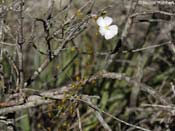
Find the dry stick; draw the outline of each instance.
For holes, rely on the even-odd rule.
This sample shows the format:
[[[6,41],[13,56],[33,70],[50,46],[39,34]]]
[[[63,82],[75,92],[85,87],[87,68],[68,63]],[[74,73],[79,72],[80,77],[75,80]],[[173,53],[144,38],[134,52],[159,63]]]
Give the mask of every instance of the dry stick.
[[[51,40],[54,38],[50,37],[50,28],[48,26],[48,20],[52,18],[47,18],[47,20],[36,18],[36,21],[38,21],[42,22],[45,34],[46,34],[45,39],[48,49],[48,53],[50,61],[51,61],[52,57],[51,43]],[[33,46],[34,47],[36,48],[36,46],[34,46],[34,43]]]
[[[17,46],[14,44],[5,42],[1,41],[0,40],[0,44],[7,46]]]
[[[28,79],[26,83],[25,81],[24,87],[26,87],[30,85],[40,74],[49,64],[51,61],[57,57],[55,56],[58,56],[63,48],[66,46],[69,41],[76,37],[79,33],[79,32],[83,31],[86,27],[86,25],[84,25],[83,29],[79,31],[76,35],[74,35],[79,28],[84,24],[85,24],[86,21],[89,21],[87,20],[91,17],[88,17],[87,19],[81,22],[81,24],[75,28],[74,29],[66,38],[55,52],[54,52],[52,60],[49,59],[49,57],[47,57],[43,63],[34,73],[31,78]]]
[[[37,45],[34,43],[35,35],[34,36],[35,26],[36,26],[36,23],[38,21],[43,23],[43,26],[44,28],[47,28],[47,23],[43,19],[38,19],[38,18],[34,19],[33,23],[32,23],[31,36],[30,36],[30,39],[28,43],[33,45],[32,46],[39,54],[47,56],[48,54],[47,52],[45,52],[38,49]],[[46,27],[45,27],[46,26]],[[47,30],[47,29],[46,29]],[[46,41],[47,42],[47,41]],[[50,42],[50,41],[49,41]],[[50,43],[49,44],[50,44]]]
[[[50,26],[51,26],[50,22],[52,18],[53,9],[54,7],[53,8],[54,4],[54,1],[52,0],[48,1],[50,2],[50,6],[48,10],[48,15],[46,19],[47,20],[41,19],[35,19],[41,21],[42,22],[45,34],[46,34],[45,39],[47,45],[49,58],[51,62],[52,56],[51,42],[53,38],[53,37],[50,36]]]
[[[161,11],[145,11],[147,12],[135,13],[134,14],[130,16],[132,18],[137,16],[150,15],[157,13],[170,16],[175,16],[175,14],[169,12]]]
[[[0,114],[3,114],[18,111],[37,106],[54,102],[53,100],[60,100],[65,99],[64,91],[65,92],[69,92],[71,88],[70,89],[71,83],[70,85],[60,88],[56,91],[57,90],[46,91],[42,93],[38,96],[34,95],[29,97],[27,103],[26,103],[19,105],[14,106],[1,109],[0,110]],[[103,72],[101,73],[100,73],[91,77],[91,78],[84,81],[83,80],[83,84],[87,84],[87,83],[100,78],[108,78],[121,80],[125,80],[130,83],[138,83],[141,87],[142,90],[145,91],[154,97],[160,99],[162,102],[164,98],[157,95],[155,91],[151,89],[152,88],[146,85],[136,81],[137,80],[133,80],[130,78],[125,76],[125,75],[117,73]],[[122,123],[126,125],[134,128],[139,129],[143,131],[150,131],[150,130],[128,123],[110,114],[104,111],[102,111],[98,108],[90,103],[85,101],[85,100],[74,98],[73,99],[77,99],[77,100],[87,104],[92,108],[98,112],[100,113],[100,112]],[[67,98],[71,100],[72,100],[72,98]],[[49,99],[44,99],[46,97]],[[79,83],[78,81],[77,83]],[[43,97],[40,97],[41,96]]]
[[[34,107],[45,104],[48,104],[54,101],[50,100],[35,100],[35,101],[24,103],[26,104],[17,105],[10,107],[8,107],[0,109],[0,115],[5,114],[12,112],[24,110],[25,109]]]
[[[16,131],[15,122],[15,116],[13,116],[10,118],[6,117],[8,118],[4,121],[4,125],[5,123],[7,127],[6,127],[8,131]],[[3,33],[4,28],[3,30],[4,26],[3,27],[4,23],[4,20],[5,19],[1,18],[0,22],[3,22],[1,23],[0,24],[2,24],[2,27],[0,27],[1,28],[0,31],[0,40],[4,42],[4,31]],[[1,1],[2,3],[3,6],[5,3],[5,1],[4,0]],[[1,80],[2,81],[4,81],[2,76],[1,75],[0,77],[2,77]],[[0,107],[1,105],[2,104],[8,104],[6,103],[0,103]],[[4,11],[4,7],[2,10]],[[1,86],[5,86],[3,85],[1,84]],[[1,45],[3,45],[2,42]],[[12,66],[11,63],[10,65]],[[1,62],[1,58],[0,60]],[[23,86],[23,83],[22,84]]]
[[[75,99],[86,104],[93,109],[100,113],[100,112],[116,120],[121,123],[125,124],[126,125],[134,128],[137,129],[144,131],[151,131],[151,130],[143,128],[143,127],[138,126],[131,124],[116,117],[112,115],[111,114],[104,111],[100,109],[96,106],[91,103],[88,102],[82,99]]]
[[[15,63],[15,62],[8,52],[6,51],[5,50],[5,55],[6,55],[8,60],[10,64],[13,68],[15,74],[17,78],[19,78],[19,70],[16,64]],[[18,82],[19,79],[17,79],[16,82],[16,88],[19,84],[19,80]]]
[[[102,116],[99,111],[95,110],[94,111],[94,112],[96,116],[96,117],[104,128],[105,130],[106,131],[112,131],[112,130],[108,124],[107,124]],[[90,99],[91,98],[86,98],[88,103],[92,104],[92,103]]]
[[[78,119],[78,123],[79,129],[81,131],[83,131],[82,128],[80,115],[79,109],[77,108],[76,110]]]
[[[170,105],[163,105],[149,104],[141,104],[141,107],[147,107],[158,108],[162,109],[171,110],[172,111],[173,110],[174,112],[175,108],[175,107],[174,107]]]
[[[133,49],[129,50],[119,51],[114,54],[116,55],[122,53],[124,54],[129,53],[135,53],[143,51],[150,49],[159,48],[159,47],[168,45],[173,44],[172,41],[168,41],[163,43],[150,46],[145,46],[147,47]],[[98,52],[94,54],[97,56],[106,56],[111,52]],[[82,53],[80,54],[91,55],[91,53],[85,52],[80,52]],[[127,60],[126,62],[128,62]]]
[[[77,57],[78,57],[79,53],[76,53],[68,63],[63,67],[59,73],[59,74],[65,71],[71,64],[71,62],[72,64]]]
[[[2,44],[4,40],[4,28],[3,30],[4,26],[4,20],[3,16],[1,16],[0,23],[0,41],[3,41],[1,42],[0,43],[0,62],[1,64],[3,57],[2,59],[3,49],[2,51],[3,47],[3,44]],[[2,9],[0,10],[4,11],[4,7],[2,4]],[[3,0],[2,3],[4,2]]]
[[[131,6],[129,10],[129,14],[128,14],[126,19],[126,23],[123,30],[121,34],[121,36],[118,42],[117,42],[115,47],[113,51],[109,54],[108,55],[106,58],[105,69],[108,69],[110,65],[111,65],[113,61],[116,56],[116,55],[115,53],[119,51],[121,47],[124,40],[124,38],[125,40],[127,36],[132,25],[133,21],[134,20],[130,17],[134,12],[137,6],[138,2],[138,0],[132,0]]]
[[[48,90],[40,93],[39,91],[38,94],[39,96],[36,97],[37,94],[35,95],[28,96],[28,100],[26,103],[19,105],[18,105],[19,103],[16,104],[16,106],[10,107],[8,107],[0,109],[0,115],[3,114],[18,111],[33,107],[35,107],[43,104],[47,104],[53,102],[52,100],[58,100],[65,99],[65,93],[66,91],[68,95],[70,91],[72,94],[72,83],[67,85],[66,85],[60,88],[52,90]],[[115,79],[120,80],[124,80],[130,84],[132,84],[136,83],[140,86],[142,91],[147,93],[153,97],[153,98],[157,99],[162,103],[166,105],[168,105],[168,103],[166,99],[162,96],[161,96],[149,86],[145,84],[139,82],[135,80],[130,78],[131,77],[125,76],[126,75],[120,73],[106,72],[101,72],[97,74],[92,76],[88,79],[81,81],[79,81],[73,84],[79,85],[79,84],[83,85],[88,84],[88,83],[101,78]],[[44,99],[45,97],[50,98],[49,100]],[[27,89],[23,89],[23,91],[27,91]]]
[[[125,53],[123,54],[127,53],[131,53],[129,52],[134,53],[142,51],[149,49],[153,49],[156,48],[167,45],[172,44],[172,42],[170,41],[169,41],[159,44],[145,47],[136,49],[126,50],[120,52],[120,51],[114,54]]]
[[[171,89],[173,93],[173,98],[175,95],[175,84],[174,86],[173,82],[170,82]]]
[[[97,118],[106,131],[112,131],[112,130],[108,124],[106,123],[104,119],[100,113],[101,112],[99,112],[95,110],[95,114]]]
[[[60,16],[60,14],[65,12],[65,11],[70,9],[71,5],[71,4],[73,0],[68,0],[70,1],[66,4],[68,5],[65,5],[62,9],[61,7],[61,3],[60,6],[61,9],[57,11],[58,13],[54,16],[54,20],[55,19]],[[62,0],[59,1],[61,2]]]
[[[84,10],[82,9],[84,9],[91,3],[90,9],[91,11],[95,0],[91,0],[89,1],[83,6],[79,9],[77,10],[81,12]],[[69,0],[69,4],[64,7],[62,10],[61,12],[61,10],[57,12],[59,13],[54,17],[52,18],[55,19],[56,19],[57,16],[59,16],[59,14],[67,8],[69,9],[72,1],[73,0]],[[74,19],[77,15],[78,14],[74,14],[73,16],[66,21],[64,23],[62,27],[66,26],[68,24],[72,21],[74,20]],[[55,32],[54,30],[53,36],[51,37],[53,37],[59,33],[61,33],[59,31],[61,30],[56,30]],[[69,8],[68,6],[69,5]]]
[[[17,49],[18,56],[19,66],[19,79],[18,77],[19,81],[19,86],[18,84],[17,89],[22,89],[24,85],[24,81],[23,68],[23,50],[22,52],[23,48],[22,47],[24,43],[24,39],[23,28],[23,13],[24,1],[22,0],[20,0],[20,4],[19,19],[19,25],[18,34]]]

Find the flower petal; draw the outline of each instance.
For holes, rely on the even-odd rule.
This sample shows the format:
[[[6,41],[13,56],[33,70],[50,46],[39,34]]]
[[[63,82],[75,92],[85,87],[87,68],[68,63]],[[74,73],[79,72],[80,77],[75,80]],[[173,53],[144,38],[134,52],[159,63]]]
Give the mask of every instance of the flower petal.
[[[106,16],[105,18],[104,16],[104,22],[105,26],[109,26],[112,22],[114,20],[110,17]]]
[[[106,40],[107,40],[111,39],[114,35],[109,31],[105,32],[105,35],[104,36]]]
[[[104,28],[105,24],[103,17],[99,17],[96,22],[99,26],[103,26]]]
[[[102,36],[104,36],[107,30],[103,27],[99,27],[99,31]]]
[[[118,26],[116,25],[113,25],[109,26],[109,28],[110,32],[114,34],[114,35],[118,34]]]
[[[118,27],[115,25],[111,25],[113,26],[109,26],[109,29],[105,32],[105,36],[104,34],[106,40],[113,38],[118,32]]]

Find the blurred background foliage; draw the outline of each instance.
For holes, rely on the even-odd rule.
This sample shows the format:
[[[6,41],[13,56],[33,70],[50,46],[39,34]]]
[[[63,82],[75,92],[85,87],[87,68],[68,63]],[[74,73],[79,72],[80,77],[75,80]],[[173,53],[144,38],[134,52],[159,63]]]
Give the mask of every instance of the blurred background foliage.
[[[162,11],[174,14],[172,15],[167,15],[159,13],[151,13],[140,15],[133,17],[133,21],[131,26],[128,31],[127,37],[123,41],[119,52],[115,57],[107,69],[107,71],[119,73],[123,73],[132,78],[140,82],[150,86],[162,97],[166,98],[167,104],[161,102],[153,97],[149,94],[140,90],[140,86],[136,84],[132,85],[122,80],[118,80],[102,79],[94,81],[81,88],[78,94],[84,94],[101,97],[98,99],[93,99],[93,103],[103,110],[129,123],[143,127],[152,130],[157,131],[174,130],[174,115],[172,110],[161,108],[155,108],[150,105],[170,105],[174,106],[174,92],[173,87],[175,75],[175,45],[166,44],[156,48],[150,48],[134,52],[130,51],[155,45],[160,45],[170,41],[175,42],[174,10],[173,12],[174,5],[147,5],[139,2],[133,14],[147,12],[158,12]],[[91,13],[95,14],[99,12],[98,16],[103,14],[113,18],[113,23],[118,25],[119,29],[119,34],[114,38],[110,40],[105,40],[98,32],[98,28],[94,18],[89,20],[88,28],[70,42],[53,62],[44,70],[36,81],[31,84],[28,88],[44,91],[57,88],[72,82],[87,78],[100,71],[105,70],[108,60],[107,54],[113,50],[120,39],[126,24],[131,5],[137,0],[96,0]],[[16,122],[17,130],[22,131],[53,131],[78,130],[78,119],[76,116],[76,108],[79,107],[83,131],[98,131],[105,130],[95,115],[94,111],[84,104],[71,103],[66,100],[59,102],[26,110],[16,113]],[[45,34],[41,23],[37,22],[33,31],[33,20],[36,18],[46,18],[48,14],[48,0],[26,0],[24,12],[24,32],[25,42],[23,50],[24,52],[24,77],[25,82],[43,62],[46,57],[47,51],[47,45],[44,38]],[[81,12],[79,9],[87,3],[87,0],[55,0],[53,15],[54,19],[51,23],[50,30],[51,34],[59,29],[65,21],[75,14],[76,18],[75,23],[82,20],[86,15],[88,8]],[[9,9],[5,16],[4,35],[3,42],[16,44],[18,22],[17,13]],[[10,83],[10,89],[15,89],[16,77],[11,67],[7,56],[3,55],[1,63],[3,66],[4,79]],[[137,129],[122,124],[104,115],[102,115],[105,120],[113,131],[136,131]],[[7,50],[9,54],[16,63],[16,50],[15,46],[9,46],[1,45],[1,50]],[[60,46],[60,42],[63,37],[58,33],[56,37],[50,42],[53,50]],[[6,0],[4,4],[8,6],[14,3],[18,4],[18,0]],[[61,13],[61,11],[66,5],[71,6]],[[67,25],[64,32],[69,31],[69,25]],[[63,70],[62,70],[71,60],[72,62]],[[1,100],[5,99],[1,94]],[[126,50],[131,52],[122,53]],[[76,47],[78,49],[78,56]],[[148,104],[151,106],[144,106]],[[15,8],[15,4],[12,6]]]

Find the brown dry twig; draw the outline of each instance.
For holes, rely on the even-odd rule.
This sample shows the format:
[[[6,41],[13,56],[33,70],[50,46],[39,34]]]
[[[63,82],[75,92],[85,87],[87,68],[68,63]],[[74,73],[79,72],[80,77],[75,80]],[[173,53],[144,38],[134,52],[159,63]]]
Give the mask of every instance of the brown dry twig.
[[[21,105],[17,105],[12,107],[8,107],[6,108],[0,109],[0,114],[2,114],[17,111],[22,110],[33,107],[45,104],[52,102],[54,102],[50,99],[60,99],[60,100],[65,98],[65,95],[63,94],[67,93],[69,97],[69,92],[72,92],[72,82],[71,84],[64,86],[63,87],[52,90],[44,91],[45,92],[36,91],[36,95],[35,95],[28,96],[28,101],[25,103]],[[92,76],[88,79],[82,81],[78,81],[73,84],[76,85],[80,85],[81,83],[81,86],[88,84],[88,83],[101,78],[106,78],[110,79],[123,80],[131,84],[138,83],[141,88],[142,91],[149,94],[150,95],[154,98],[158,100],[162,103],[164,104],[168,104],[168,100],[167,100],[161,96],[149,86],[142,83],[138,82],[135,80],[129,77],[124,75],[124,74],[119,73],[107,72],[101,72],[94,75]],[[27,93],[28,89],[27,88],[22,90],[25,92],[26,91]],[[34,93],[35,94],[35,91],[33,91]],[[44,99],[47,98],[49,99]]]

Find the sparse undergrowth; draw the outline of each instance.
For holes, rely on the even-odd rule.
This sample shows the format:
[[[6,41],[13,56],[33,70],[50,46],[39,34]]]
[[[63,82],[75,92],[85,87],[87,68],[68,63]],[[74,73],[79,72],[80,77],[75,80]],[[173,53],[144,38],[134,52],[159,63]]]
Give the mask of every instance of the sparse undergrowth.
[[[140,131],[174,131],[175,113],[175,65],[175,14],[173,1],[157,1],[125,0],[123,1],[115,0],[31,0],[1,0],[0,3],[0,131],[65,131],[69,130],[78,131]]]

